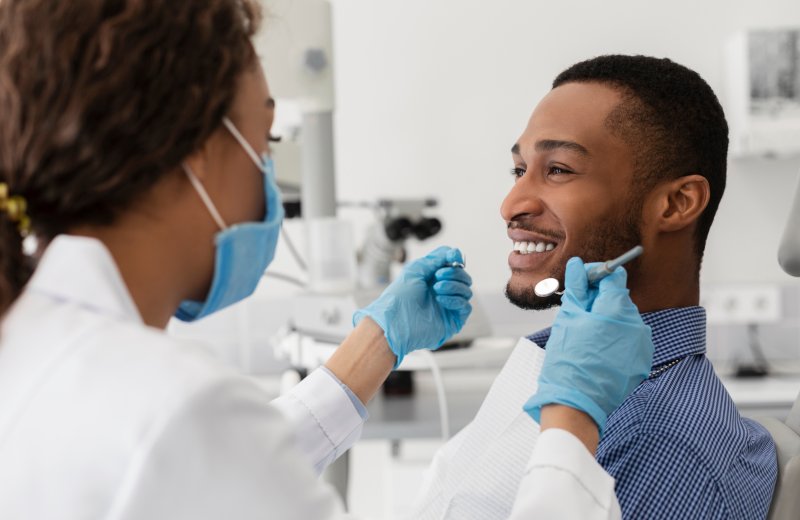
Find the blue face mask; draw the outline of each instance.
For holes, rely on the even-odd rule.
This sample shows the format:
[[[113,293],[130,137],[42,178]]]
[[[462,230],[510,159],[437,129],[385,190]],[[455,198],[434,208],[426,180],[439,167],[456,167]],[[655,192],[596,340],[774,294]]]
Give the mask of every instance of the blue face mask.
[[[228,118],[224,118],[223,123],[263,173],[266,205],[266,214],[263,222],[250,222],[227,226],[200,182],[188,166],[184,163],[183,168],[192,184],[221,230],[215,237],[215,269],[211,286],[204,302],[187,300],[181,303],[175,315],[180,320],[190,322],[211,314],[240,301],[249,296],[254,292],[264,272],[274,257],[284,213],[280,192],[276,184],[273,160],[266,155],[260,159],[249,143],[244,138]]]

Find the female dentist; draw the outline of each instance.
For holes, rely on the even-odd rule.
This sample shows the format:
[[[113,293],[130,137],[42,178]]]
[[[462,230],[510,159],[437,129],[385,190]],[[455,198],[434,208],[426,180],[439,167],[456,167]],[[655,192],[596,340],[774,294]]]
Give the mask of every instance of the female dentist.
[[[251,295],[274,253],[283,212],[267,148],[274,107],[251,41],[260,20],[254,0],[209,0],[201,3],[164,0],[5,0],[0,3],[0,426],[0,517],[33,519],[256,518],[299,519],[346,518],[336,494],[315,475],[358,439],[366,414],[363,408],[395,365],[411,350],[436,348],[461,328],[470,312],[470,276],[448,265],[462,260],[459,251],[442,247],[410,265],[382,296],[355,316],[356,327],[324,367],[313,373],[287,395],[271,402],[255,383],[218,364],[197,345],[169,337],[163,330],[172,316],[191,322]],[[627,347],[647,351],[647,340],[613,340],[593,362],[554,345],[540,379],[548,390],[529,402],[531,414],[540,420],[543,432],[514,513],[517,518],[553,513],[598,519],[619,516],[612,481],[593,460],[599,429],[587,412],[616,406],[651,365],[619,354]],[[631,321],[631,308],[595,304],[620,291],[619,281],[589,291],[582,268],[571,283],[584,288],[569,294],[581,309],[564,317],[564,325],[586,336],[597,322]],[[608,382],[593,388],[570,388],[567,367]],[[23,254],[23,237],[36,236],[40,250]]]

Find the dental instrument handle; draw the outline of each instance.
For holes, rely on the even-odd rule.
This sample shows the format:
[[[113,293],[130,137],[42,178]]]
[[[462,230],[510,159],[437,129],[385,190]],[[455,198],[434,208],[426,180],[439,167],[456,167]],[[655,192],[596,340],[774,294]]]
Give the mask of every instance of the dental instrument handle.
[[[594,283],[611,274],[619,267],[640,256],[644,251],[642,245],[638,245],[615,259],[605,262],[601,265],[594,268],[587,275],[590,283]]]

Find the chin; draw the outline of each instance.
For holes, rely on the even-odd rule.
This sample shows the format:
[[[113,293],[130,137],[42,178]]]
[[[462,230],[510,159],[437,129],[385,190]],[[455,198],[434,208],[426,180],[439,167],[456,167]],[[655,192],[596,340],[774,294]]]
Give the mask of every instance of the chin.
[[[529,310],[544,310],[559,306],[561,305],[561,296],[556,294],[551,295],[547,297],[540,297],[535,294],[533,286],[519,287],[515,287],[511,281],[507,285],[505,291],[506,296],[509,301],[516,306],[522,309]]]

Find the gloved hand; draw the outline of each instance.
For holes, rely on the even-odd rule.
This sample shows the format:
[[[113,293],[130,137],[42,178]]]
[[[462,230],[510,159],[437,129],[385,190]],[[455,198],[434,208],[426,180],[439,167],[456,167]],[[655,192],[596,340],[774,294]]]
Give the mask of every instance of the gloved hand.
[[[469,300],[472,296],[470,276],[460,267],[448,267],[451,262],[463,262],[462,253],[457,249],[440,247],[422,258],[408,264],[397,279],[385,289],[381,296],[365,308],[357,311],[352,318],[355,326],[367,315],[383,329],[391,350],[397,356],[396,369],[407,353],[420,349],[436,349],[462,328],[472,310]]]
[[[597,286],[588,284],[587,271],[598,264],[585,264],[578,258],[571,258],[566,266],[565,287],[561,308],[553,325],[551,335],[546,345],[546,356],[539,378],[537,391],[523,407],[539,423],[542,406],[549,404],[563,404],[587,413],[597,424],[602,437],[607,418],[648,375],[651,368],[654,349],[650,327],[645,325],[626,288],[627,274],[622,267],[600,281]]]

